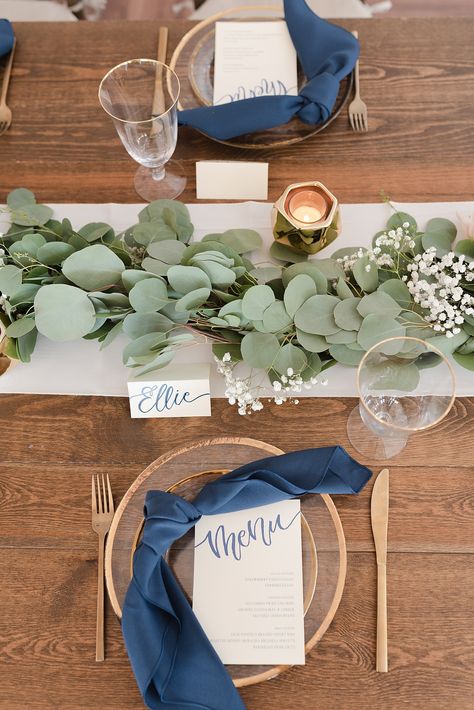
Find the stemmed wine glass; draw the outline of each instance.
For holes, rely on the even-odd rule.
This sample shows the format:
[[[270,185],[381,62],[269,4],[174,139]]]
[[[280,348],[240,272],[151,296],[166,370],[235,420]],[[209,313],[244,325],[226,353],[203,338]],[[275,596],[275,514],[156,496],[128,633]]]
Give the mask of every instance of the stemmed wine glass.
[[[159,61],[147,59],[134,59],[122,63],[110,70],[101,81],[99,89],[99,100],[103,108],[112,119],[119,136],[127,152],[141,166],[136,173],[134,181],[136,192],[147,201],[166,198],[171,200],[181,194],[186,184],[186,179],[179,163],[170,160],[176,146],[177,138],[177,105],[180,88],[179,80],[175,73],[166,65]]]
[[[347,425],[347,433],[352,446],[367,458],[384,459],[393,457],[405,447],[410,434],[433,427],[447,415],[455,401],[455,377],[453,368],[443,353],[429,342],[413,337],[394,337],[380,342],[367,351],[360,363],[357,373],[357,385],[359,396],[359,404],[350,414]]]

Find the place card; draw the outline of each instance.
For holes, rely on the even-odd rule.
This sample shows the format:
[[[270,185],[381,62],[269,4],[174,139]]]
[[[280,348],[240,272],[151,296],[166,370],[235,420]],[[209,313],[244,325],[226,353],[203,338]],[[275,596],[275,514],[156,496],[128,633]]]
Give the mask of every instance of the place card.
[[[127,383],[128,387],[131,416],[133,418],[149,418],[211,416],[210,381],[210,365],[205,364],[201,365],[190,365],[167,367],[159,371],[161,377],[150,380],[131,380]]]
[[[297,57],[286,23],[282,21],[252,22],[237,22],[216,22],[215,41],[214,85],[213,101],[215,105],[267,95],[271,96],[294,95],[298,94],[297,77]]]
[[[260,200],[268,200],[268,163],[262,162],[222,161],[197,161],[196,166],[196,193],[198,199]]]
[[[305,664],[301,525],[300,500],[286,500],[277,503],[220,515],[203,516],[195,526],[193,609],[199,621],[223,663],[228,664]]]

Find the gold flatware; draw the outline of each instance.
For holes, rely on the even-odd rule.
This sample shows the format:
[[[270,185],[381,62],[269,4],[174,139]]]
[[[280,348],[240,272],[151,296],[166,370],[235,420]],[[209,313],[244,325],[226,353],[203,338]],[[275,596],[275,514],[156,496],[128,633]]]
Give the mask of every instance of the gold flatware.
[[[367,106],[361,98],[360,95],[359,67],[359,60],[357,60],[354,70],[355,93],[353,99],[348,108],[348,113],[351,126],[353,131],[358,132],[364,132],[368,131],[368,115]],[[351,33],[358,39],[358,32],[355,31]]]
[[[5,67],[0,98],[0,135],[6,131],[10,126],[12,122],[12,112],[6,103],[6,99],[11,75],[11,73],[16,45],[16,39],[14,39],[13,45]]]
[[[389,469],[384,469],[378,475],[373,488],[371,500],[371,520],[376,552],[377,568],[377,635],[376,658],[376,672],[388,672],[387,610],[387,594],[386,579],[387,545],[389,502]]]
[[[104,661],[104,560],[105,538],[110,528],[114,513],[114,506],[112,493],[108,473],[106,479],[102,476],[92,476],[92,527],[94,531],[99,537],[98,574],[97,607],[96,632],[96,661]]]

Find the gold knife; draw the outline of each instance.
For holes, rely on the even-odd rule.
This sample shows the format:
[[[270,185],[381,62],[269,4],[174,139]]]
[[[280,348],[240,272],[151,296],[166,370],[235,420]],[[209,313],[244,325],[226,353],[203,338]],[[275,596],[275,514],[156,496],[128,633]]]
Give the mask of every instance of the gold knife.
[[[376,552],[377,568],[377,631],[376,672],[388,672],[387,619],[387,595],[386,578],[387,544],[389,502],[389,469],[383,469],[378,475],[373,488],[371,500],[371,520]]]

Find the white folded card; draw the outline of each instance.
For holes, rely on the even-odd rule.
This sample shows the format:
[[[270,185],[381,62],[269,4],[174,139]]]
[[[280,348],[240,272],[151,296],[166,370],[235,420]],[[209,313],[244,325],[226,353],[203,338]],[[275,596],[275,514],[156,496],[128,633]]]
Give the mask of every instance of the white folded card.
[[[210,384],[209,379],[211,367],[207,364],[201,365],[185,365],[180,367],[170,366],[159,371],[160,377],[152,380],[129,380],[128,385],[131,418],[211,416]]]
[[[298,94],[297,79],[297,57],[285,21],[249,22],[217,22],[215,36],[214,86],[213,101],[215,105],[267,95],[276,96]]]
[[[199,621],[223,663],[232,664],[305,664],[301,521],[300,500],[285,500],[277,503],[219,515],[203,516],[195,526],[193,609]]]
[[[268,163],[260,162],[226,161],[197,161],[196,166],[196,190],[198,199],[263,200],[268,200]]]

